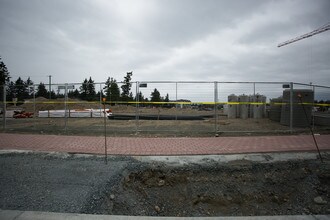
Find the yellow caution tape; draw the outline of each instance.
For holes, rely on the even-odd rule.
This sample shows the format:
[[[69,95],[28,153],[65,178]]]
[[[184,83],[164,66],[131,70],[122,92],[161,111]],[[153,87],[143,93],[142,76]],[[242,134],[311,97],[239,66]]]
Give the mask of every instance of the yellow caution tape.
[[[145,102],[127,101],[129,102],[123,101],[108,101],[104,103],[107,104],[140,104],[151,105],[149,104],[156,105],[288,105],[291,103],[287,102]],[[59,104],[63,104],[64,106],[65,102],[63,101],[54,101],[32,102],[18,102],[8,101],[4,103],[7,104]],[[102,104],[105,102],[93,101],[87,102],[85,101],[67,101],[66,104]],[[304,105],[320,106],[325,107],[330,107],[330,104],[323,103],[319,103],[303,102],[302,104]],[[298,102],[295,102],[294,105],[302,105]],[[0,102],[1,105],[5,102]]]

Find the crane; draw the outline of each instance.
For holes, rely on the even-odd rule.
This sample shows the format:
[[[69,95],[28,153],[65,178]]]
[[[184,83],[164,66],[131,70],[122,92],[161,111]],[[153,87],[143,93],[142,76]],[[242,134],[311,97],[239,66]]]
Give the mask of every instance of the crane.
[[[326,24],[311,32],[307,33],[295,38],[289,40],[279,44],[278,45],[277,47],[281,47],[289,44],[306,38],[311,37],[314,35],[330,30],[330,22]]]
[[[281,47],[295,42],[306,38],[311,37],[314,35],[330,30],[330,22],[326,24],[313,31],[297,37],[284,42],[277,45],[279,46],[276,47]],[[311,126],[309,126],[314,142],[320,158],[320,159],[323,164],[323,160],[314,134],[313,130]],[[303,103],[301,94],[299,92],[298,97],[299,99],[307,120],[308,122],[308,117]]]

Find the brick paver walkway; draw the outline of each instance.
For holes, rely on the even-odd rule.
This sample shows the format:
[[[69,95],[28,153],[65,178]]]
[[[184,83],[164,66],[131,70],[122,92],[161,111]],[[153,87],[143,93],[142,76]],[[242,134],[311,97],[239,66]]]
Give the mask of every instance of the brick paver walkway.
[[[217,137],[195,138],[143,138],[121,137],[107,137],[108,154],[119,155],[188,155],[211,154],[255,153],[260,152],[278,152],[301,151],[316,151],[312,136],[308,135],[299,135],[295,136],[269,136],[247,137]],[[62,152],[83,153],[100,154],[104,154],[104,137],[76,136],[35,135],[0,133],[0,149],[32,150],[39,151],[51,151]],[[316,137],[320,150],[330,150],[330,135],[317,135]]]

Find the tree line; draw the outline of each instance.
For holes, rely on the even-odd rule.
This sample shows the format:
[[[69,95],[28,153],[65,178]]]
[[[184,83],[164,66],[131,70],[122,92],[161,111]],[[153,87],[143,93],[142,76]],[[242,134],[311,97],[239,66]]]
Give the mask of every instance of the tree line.
[[[133,72],[127,72],[120,88],[117,82],[113,77],[109,77],[106,81],[104,86],[101,91],[96,92],[94,80],[90,77],[84,79],[80,87],[73,90],[68,90],[68,97],[78,99],[89,101],[98,101],[100,98],[100,96],[105,97],[107,101],[114,102],[126,102],[138,100],[141,102],[149,102],[149,99],[143,96],[142,92],[140,92],[134,97],[131,91],[132,84],[131,81]],[[52,90],[50,91],[46,89],[46,85],[44,83],[40,82],[34,94],[34,84],[30,77],[25,81],[20,77],[15,81],[11,81],[10,73],[0,57],[0,100],[3,101],[3,85],[7,86],[6,87],[6,100],[10,101],[16,97],[18,102],[22,102],[26,99],[30,99],[34,97],[41,97],[55,99],[64,97],[63,94],[56,93]],[[165,97],[161,96],[159,91],[155,88],[150,95],[150,102],[169,102],[169,96],[167,93]]]

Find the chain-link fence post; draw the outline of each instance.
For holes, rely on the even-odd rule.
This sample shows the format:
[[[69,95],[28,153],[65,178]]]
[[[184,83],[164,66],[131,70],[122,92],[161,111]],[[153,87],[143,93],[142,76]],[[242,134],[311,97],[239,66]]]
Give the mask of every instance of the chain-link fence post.
[[[65,133],[67,133],[67,123],[68,117],[67,110],[68,94],[67,89],[68,91],[68,85],[69,84],[65,83],[65,97],[64,95],[65,99],[64,97],[65,111],[64,113],[65,117]]]
[[[100,114],[101,116],[102,108],[102,83],[100,83],[100,91],[99,104]]]
[[[218,111],[217,113],[218,103],[217,105],[218,101],[218,84],[215,80],[214,85],[214,122],[215,120],[214,128],[215,136],[217,133],[218,127],[217,129],[218,121]]]
[[[177,122],[178,112],[177,108],[178,96],[178,84],[176,81],[175,86],[176,84],[175,94],[176,98],[175,99],[176,105],[175,103],[175,108],[176,112],[175,119]]]
[[[136,122],[136,134],[138,133],[139,127],[139,83],[137,80],[136,85],[136,101],[135,99],[136,103],[136,114],[135,112],[136,116],[135,114]]]
[[[5,132],[6,128],[6,86],[4,83],[3,88],[3,129]]]
[[[314,95],[313,99],[312,112],[312,129],[314,132],[315,128],[315,110],[314,112],[315,106],[315,99],[316,95],[315,90],[316,92],[315,87],[315,85],[312,86],[313,90],[313,97]]]
[[[34,84],[33,87],[33,129],[36,130],[36,89]]]
[[[292,134],[293,130],[293,103],[294,105],[293,100],[293,84],[294,83],[290,82],[290,122],[289,120],[290,127],[290,131]]]

